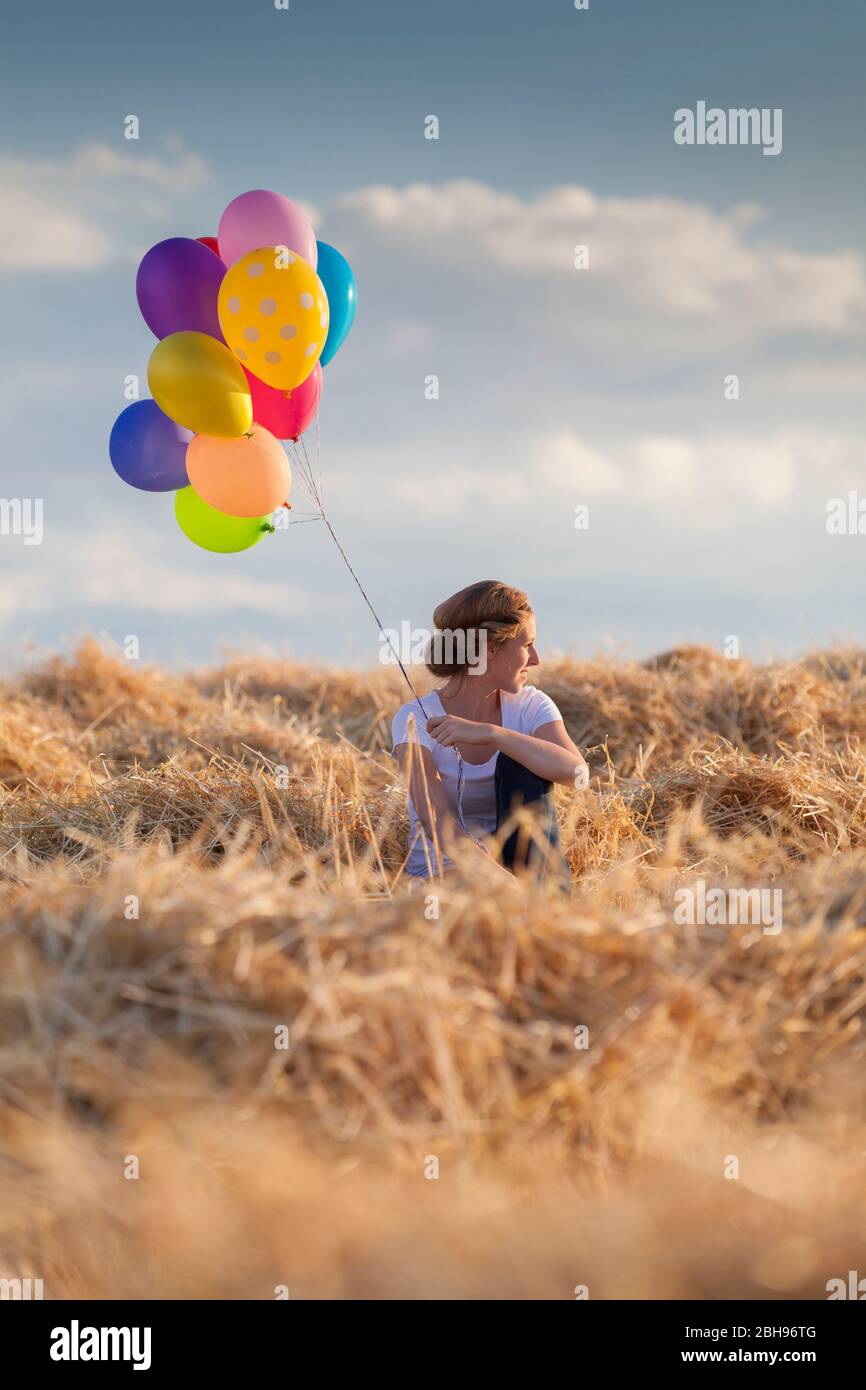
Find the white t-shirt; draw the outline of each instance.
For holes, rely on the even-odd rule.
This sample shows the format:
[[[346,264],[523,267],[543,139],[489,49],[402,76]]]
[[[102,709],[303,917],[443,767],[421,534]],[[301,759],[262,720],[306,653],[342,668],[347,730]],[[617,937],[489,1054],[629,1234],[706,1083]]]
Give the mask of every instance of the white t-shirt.
[[[402,706],[392,719],[392,747],[416,741],[431,751],[452,813],[457,818],[458,759],[454,749],[437,743],[426,731],[426,721],[417,701],[413,699]],[[475,766],[464,760],[463,817],[469,833],[480,836],[492,834],[496,830],[495,770],[498,753],[494,754],[487,762]],[[562,716],[553,701],[537,687],[525,686],[516,694],[500,691],[502,727],[525,734],[531,734],[544,725],[560,720]],[[409,796],[408,800],[410,853],[406,873],[415,876],[428,876],[428,864],[436,866],[435,853]],[[436,690],[420,697],[429,719],[447,714]],[[443,856],[444,868],[451,868],[451,861]],[[414,718],[414,729],[409,727]]]

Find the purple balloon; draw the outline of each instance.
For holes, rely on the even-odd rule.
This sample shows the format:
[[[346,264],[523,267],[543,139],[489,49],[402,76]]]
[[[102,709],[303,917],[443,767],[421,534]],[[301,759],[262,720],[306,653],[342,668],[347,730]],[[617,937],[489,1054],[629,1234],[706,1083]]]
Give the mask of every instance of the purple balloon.
[[[151,331],[160,339],[178,331],[194,331],[204,333],[223,341],[217,314],[217,302],[220,285],[226,270],[224,263],[211,249],[194,239],[177,237],[161,241],[146,253],[139,266],[136,281],[136,295],[141,312]]]
[[[139,489],[154,492],[174,490],[188,486],[189,482],[186,470],[186,449],[193,436],[193,432],[177,424],[160,410],[152,399],[135,402],[126,408],[115,421],[109,440],[109,452],[112,466],[123,481]]]

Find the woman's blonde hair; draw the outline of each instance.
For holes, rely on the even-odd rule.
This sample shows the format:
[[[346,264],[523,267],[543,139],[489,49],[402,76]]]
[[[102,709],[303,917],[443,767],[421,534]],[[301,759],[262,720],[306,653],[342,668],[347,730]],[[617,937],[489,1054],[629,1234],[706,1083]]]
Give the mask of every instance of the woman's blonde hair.
[[[519,589],[498,581],[479,581],[459,591],[438,605],[433,615],[435,633],[463,639],[455,644],[438,642],[435,636],[425,664],[432,675],[442,678],[464,673],[475,663],[481,642],[486,644],[486,651],[489,655],[519,633],[533,613],[527,595]]]

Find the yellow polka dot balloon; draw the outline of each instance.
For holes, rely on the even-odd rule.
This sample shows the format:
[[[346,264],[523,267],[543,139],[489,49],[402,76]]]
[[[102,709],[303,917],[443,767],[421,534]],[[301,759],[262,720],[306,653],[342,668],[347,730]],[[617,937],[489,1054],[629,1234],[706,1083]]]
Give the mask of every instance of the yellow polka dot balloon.
[[[227,345],[245,368],[262,381],[277,389],[289,391],[301,384],[311,373],[323,349],[329,328],[329,308],[326,292],[314,269],[304,258],[284,247],[267,247],[248,253],[230,267],[221,283],[218,300],[219,323]]]

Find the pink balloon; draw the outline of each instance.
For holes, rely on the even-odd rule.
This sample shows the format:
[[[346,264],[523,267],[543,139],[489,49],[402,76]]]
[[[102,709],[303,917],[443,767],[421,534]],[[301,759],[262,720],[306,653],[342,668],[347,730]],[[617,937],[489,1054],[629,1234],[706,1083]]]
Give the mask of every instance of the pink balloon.
[[[228,267],[249,252],[263,247],[284,246],[301,256],[315,269],[318,258],[317,242],[311,223],[299,206],[283,195],[265,190],[254,190],[238,196],[227,206],[219,222],[218,239],[220,256]]]
[[[321,367],[318,361],[309,376],[289,393],[269,386],[244,368],[252,396],[253,420],[279,439],[297,439],[311,424],[319,407],[322,392],[323,376]]]

